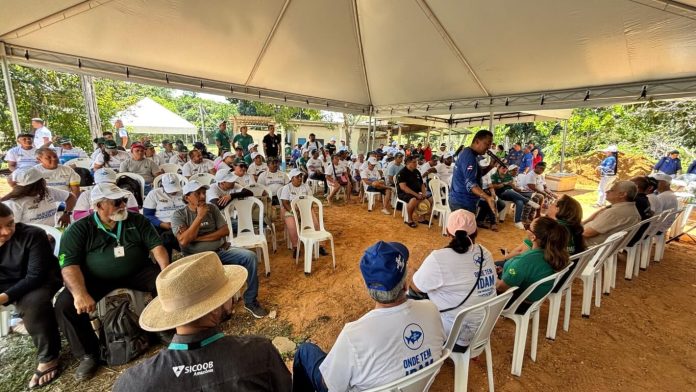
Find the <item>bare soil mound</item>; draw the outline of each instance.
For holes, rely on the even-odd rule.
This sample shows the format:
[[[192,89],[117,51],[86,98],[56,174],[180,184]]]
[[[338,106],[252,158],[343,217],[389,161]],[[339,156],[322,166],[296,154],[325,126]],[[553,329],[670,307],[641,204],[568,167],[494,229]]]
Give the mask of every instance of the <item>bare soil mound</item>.
[[[564,160],[564,171],[574,173],[578,176],[577,183],[588,185],[596,185],[600,181],[595,168],[600,164],[604,156],[602,153],[592,153]],[[641,155],[619,153],[619,158],[618,179],[628,179],[637,176],[650,174],[654,163],[651,159]],[[555,164],[552,169],[552,173],[560,170],[560,164]]]

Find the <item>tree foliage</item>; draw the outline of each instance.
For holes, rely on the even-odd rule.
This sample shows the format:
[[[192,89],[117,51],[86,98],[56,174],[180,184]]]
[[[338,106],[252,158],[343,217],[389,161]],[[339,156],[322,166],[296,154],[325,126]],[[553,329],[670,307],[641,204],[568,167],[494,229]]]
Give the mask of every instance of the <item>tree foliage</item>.
[[[228,98],[229,102],[235,104],[240,115],[253,116],[259,116],[272,117],[276,123],[280,125],[287,130],[293,130],[294,126],[289,122],[292,120],[322,120],[322,116],[320,111],[312,109],[304,109],[253,101],[249,101],[240,99]]]

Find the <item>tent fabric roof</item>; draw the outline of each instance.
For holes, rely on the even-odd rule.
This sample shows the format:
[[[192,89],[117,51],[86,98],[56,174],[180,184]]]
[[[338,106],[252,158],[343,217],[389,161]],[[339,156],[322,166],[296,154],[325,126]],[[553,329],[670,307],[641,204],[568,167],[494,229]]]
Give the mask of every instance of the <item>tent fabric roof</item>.
[[[155,134],[179,134],[194,135],[198,132],[196,126],[192,124],[183,118],[151,99],[146,97],[118,114],[115,118],[120,118],[127,129],[134,133]]]
[[[373,110],[379,116],[552,109],[691,95],[696,95],[696,0],[532,0],[522,1],[378,0],[268,0],[260,2],[241,0],[152,0],[144,1],[122,0],[5,0],[0,18],[0,40],[7,45],[3,51],[13,62],[223,94],[231,96],[356,113]]]

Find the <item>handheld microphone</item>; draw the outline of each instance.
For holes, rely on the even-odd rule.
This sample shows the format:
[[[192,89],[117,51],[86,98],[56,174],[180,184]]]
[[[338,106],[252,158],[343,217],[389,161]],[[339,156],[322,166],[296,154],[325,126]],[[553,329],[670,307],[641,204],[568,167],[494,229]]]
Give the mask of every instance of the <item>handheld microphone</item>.
[[[503,167],[507,168],[507,164],[504,163],[499,157],[489,150],[486,150],[486,154],[497,163],[502,167]]]

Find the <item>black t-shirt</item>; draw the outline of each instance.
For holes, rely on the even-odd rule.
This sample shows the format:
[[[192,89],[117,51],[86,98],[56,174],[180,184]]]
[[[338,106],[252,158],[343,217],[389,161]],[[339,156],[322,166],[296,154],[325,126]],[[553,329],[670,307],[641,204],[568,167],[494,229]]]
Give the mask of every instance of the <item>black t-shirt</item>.
[[[422,191],[423,180],[421,174],[417,168],[412,171],[405,167],[397,174],[397,183],[405,183],[413,191],[417,193]],[[402,194],[403,193],[400,187],[398,189],[398,193]]]
[[[277,134],[272,135],[267,133],[262,140],[265,146],[265,150],[267,157],[277,157],[279,154],[279,147],[281,139],[281,136]]]
[[[325,147],[326,150],[332,155],[334,154],[337,148],[335,144],[333,143],[327,143]]]
[[[643,220],[647,219],[653,216],[653,213],[650,204],[649,200],[646,194],[642,193],[638,193],[635,198],[634,201],[641,218]],[[632,246],[638,241],[642,238],[649,225],[650,224],[643,224],[636,233],[633,238],[629,241],[628,246]]]

